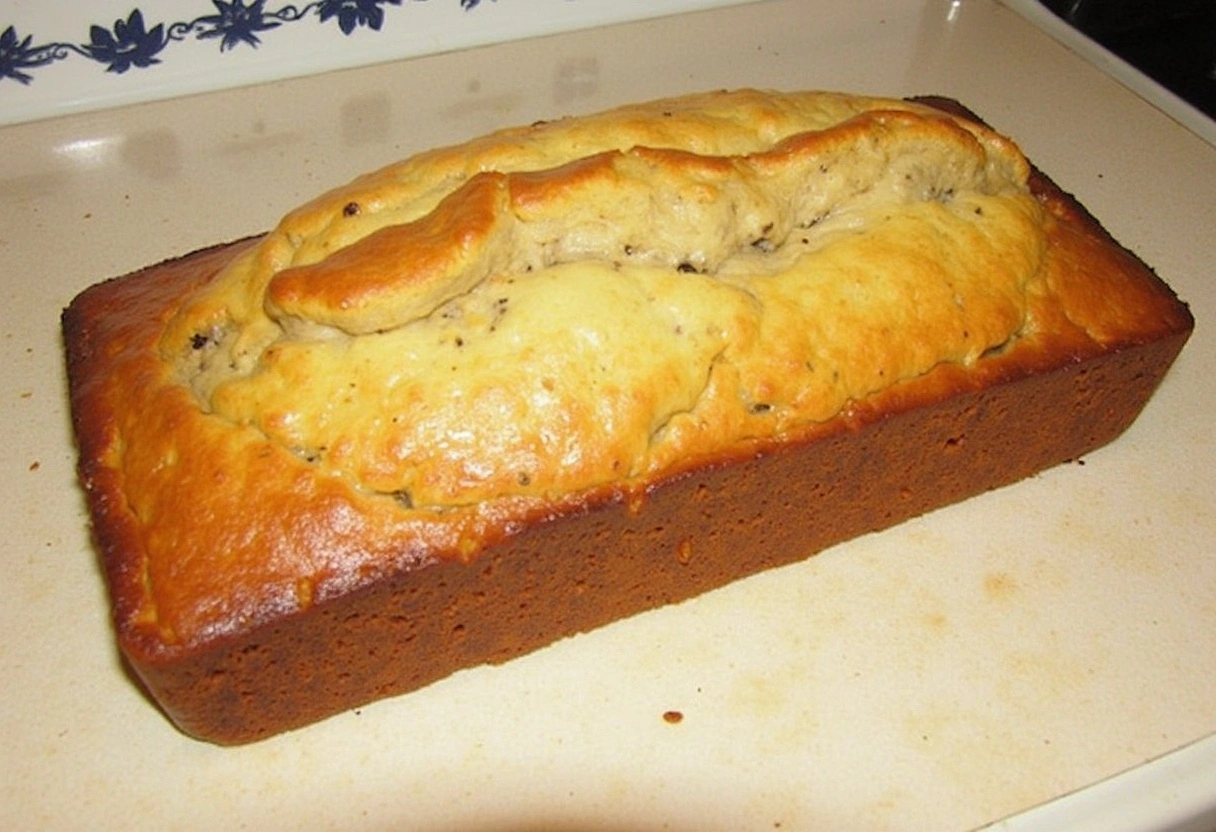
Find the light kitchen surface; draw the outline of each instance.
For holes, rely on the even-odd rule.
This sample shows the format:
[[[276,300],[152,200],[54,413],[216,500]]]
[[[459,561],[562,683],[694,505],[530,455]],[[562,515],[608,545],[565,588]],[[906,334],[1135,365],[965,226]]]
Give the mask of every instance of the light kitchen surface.
[[[1216,817],[1216,414],[1216,148],[1011,7],[991,0],[769,0],[567,32],[223,91],[0,127],[0,412],[5,423],[0,666],[5,689],[0,732],[0,829],[215,830],[854,830],[1211,829]],[[298,201],[413,151],[505,126],[669,94],[734,86],[831,89],[899,96],[932,92],[957,98],[1005,132],[1191,303],[1197,332],[1140,420],[1117,442],[1075,463],[681,604],[575,637],[504,666],[471,669],[428,687],[253,746],[223,749],[183,737],[139,693],[117,661],[104,594],[74,476],[58,321],[61,308],[90,283],[214,243],[265,230]]]

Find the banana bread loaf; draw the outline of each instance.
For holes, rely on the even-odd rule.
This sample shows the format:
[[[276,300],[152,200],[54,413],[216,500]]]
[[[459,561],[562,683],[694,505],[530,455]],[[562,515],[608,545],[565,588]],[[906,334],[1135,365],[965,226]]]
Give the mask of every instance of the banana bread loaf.
[[[1072,459],[1114,438],[1136,417],[1191,333],[1190,312],[1159,279],[1026,160],[1016,146],[950,102],[743,90],[682,97],[513,129],[414,157],[361,178],[290,213],[269,234],[191,254],[87,289],[64,312],[63,326],[79,464],[124,659],[170,718],[187,734],[226,745],[256,740],[486,662],[501,662],[560,638],[696,594]]]

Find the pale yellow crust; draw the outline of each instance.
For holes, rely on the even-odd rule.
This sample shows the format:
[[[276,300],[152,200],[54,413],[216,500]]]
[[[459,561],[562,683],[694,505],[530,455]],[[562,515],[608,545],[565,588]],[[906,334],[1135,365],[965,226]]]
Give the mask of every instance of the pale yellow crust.
[[[204,410],[256,431],[360,491],[389,495],[416,509],[444,510],[511,496],[555,498],[608,482],[660,476],[674,463],[713,454],[751,437],[790,432],[835,416],[847,403],[946,362],[967,363],[1017,337],[1028,323],[1031,284],[1040,278],[1044,244],[1042,210],[1026,189],[1028,166],[1012,144],[981,128],[914,105],[821,95],[781,96],[742,92],[705,98],[722,112],[711,116],[685,102],[661,102],[595,118],[593,134],[578,120],[543,125],[451,152],[472,174],[425,167],[417,185],[408,162],[294,213],[258,248],[229,267],[172,321],[160,349]],[[374,213],[412,221],[382,226],[365,215]],[[344,219],[357,222],[362,238],[341,227]]]
[[[1065,196],[1045,185],[1012,142],[973,121],[923,104],[825,93],[784,94],[746,90],[684,97],[515,129],[418,156],[366,176],[293,211],[267,236],[159,266],[86,292],[64,317],[82,474],[100,536],[124,652],[153,663],[246,633],[428,564],[472,561],[519,532],[610,503],[641,504],[666,481],[780,448],[797,446],[985,386],[1189,331],[1189,315],[1168,290]]]

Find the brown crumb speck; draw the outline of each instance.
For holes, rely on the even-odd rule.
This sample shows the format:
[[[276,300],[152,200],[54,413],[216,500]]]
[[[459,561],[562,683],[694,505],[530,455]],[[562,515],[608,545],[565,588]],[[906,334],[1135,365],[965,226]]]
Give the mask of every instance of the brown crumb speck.
[[[670,724],[677,724],[683,721],[684,716],[682,712],[677,710],[669,710],[664,712],[662,717],[664,721]]]

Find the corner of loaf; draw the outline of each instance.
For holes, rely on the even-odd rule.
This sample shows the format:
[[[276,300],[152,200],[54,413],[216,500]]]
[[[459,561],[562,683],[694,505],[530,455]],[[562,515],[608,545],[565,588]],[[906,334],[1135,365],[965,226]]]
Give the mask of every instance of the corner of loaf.
[[[85,290],[65,312],[63,326],[79,465],[124,656],[168,716],[187,734],[222,744],[246,743],[430,683],[468,666],[502,662],[572,634],[691,596],[1037,472],[1112,440],[1134,420],[1184,345],[1194,321],[1170,289],[1022,155],[1016,144],[947,99],[893,100],[834,93],[740,90],[684,96],[505,130],[402,160],[294,209],[270,233],[166,262]]]

